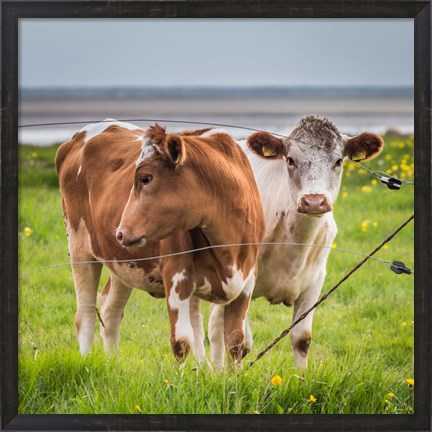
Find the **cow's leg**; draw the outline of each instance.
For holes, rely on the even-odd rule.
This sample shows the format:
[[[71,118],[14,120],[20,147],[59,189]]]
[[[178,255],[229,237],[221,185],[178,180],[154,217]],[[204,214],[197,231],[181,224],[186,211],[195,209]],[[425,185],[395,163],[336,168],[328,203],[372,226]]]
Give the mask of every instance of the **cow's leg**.
[[[102,308],[109,294],[111,285],[111,276],[109,276],[102,290],[98,295],[98,302],[100,307]]]
[[[72,270],[76,294],[77,304],[77,311],[75,317],[75,325],[77,338],[81,354],[84,355],[90,353],[94,337],[94,329],[96,314],[96,300],[98,284],[102,266],[99,262],[94,264],[85,264],[73,266]]]
[[[194,340],[193,350],[195,357],[200,364],[204,363],[205,357],[205,350],[204,341],[205,337],[203,325],[203,319],[202,314],[200,308],[200,300],[197,296],[192,296],[190,303],[190,317],[193,330]]]
[[[304,372],[308,365],[308,351],[312,336],[312,326],[314,310],[313,310],[291,330],[291,340],[294,351],[295,361],[295,366]],[[294,305],[294,315],[293,322],[297,319],[315,303],[319,297],[324,279],[322,275],[316,285],[307,289],[299,296]]]
[[[124,284],[115,274],[111,273],[110,278],[110,287],[106,290],[108,294],[103,302],[101,313],[103,324],[101,323],[100,329],[104,344],[105,351],[110,352],[118,351],[119,346],[120,330],[120,326],[126,304],[132,292],[132,288]],[[108,287],[105,285],[104,290]]]
[[[210,353],[212,364],[219,370],[223,369],[224,363],[225,346],[224,343],[224,319],[225,305],[212,303],[210,306],[210,313],[208,331],[210,343]]]
[[[246,315],[245,324],[245,344],[243,356],[247,355],[251,350],[253,345],[253,336],[252,331],[250,327],[250,323],[248,315]]]
[[[72,265],[84,261],[93,261],[94,259],[91,250],[89,236],[83,220],[79,224],[77,231],[67,224],[67,229],[70,259],[72,266],[72,272],[76,296],[77,306],[77,311],[75,317],[75,323],[76,333],[80,351],[83,356],[90,353],[94,337],[94,329],[96,314],[96,304],[97,290],[102,268],[102,264],[98,262]]]
[[[234,300],[225,306],[224,317],[224,331],[225,345],[235,366],[236,365],[240,364],[245,352],[245,331],[247,311],[250,303],[250,295],[244,292],[243,292]]]
[[[194,344],[194,333],[191,322],[191,301],[193,294],[193,282],[188,277],[185,268],[182,272],[164,271],[164,282],[171,332],[171,346],[174,354],[179,363],[183,363]]]

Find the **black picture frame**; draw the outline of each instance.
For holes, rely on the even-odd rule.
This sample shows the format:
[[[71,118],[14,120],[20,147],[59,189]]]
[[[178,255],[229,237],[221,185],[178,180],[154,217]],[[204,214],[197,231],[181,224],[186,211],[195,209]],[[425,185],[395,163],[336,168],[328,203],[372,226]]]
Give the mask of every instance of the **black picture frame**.
[[[429,285],[432,278],[431,233],[431,60],[431,0],[296,0],[292,1],[274,0],[218,0],[70,1],[6,1],[1,2],[1,104],[0,239],[1,247],[0,268],[1,346],[1,430],[222,430],[241,431],[294,430],[319,431],[338,430],[431,431],[431,292]],[[18,22],[19,18],[414,18],[415,48],[415,127],[415,262],[415,406],[413,415],[273,415],[261,416],[239,415],[18,415],[18,162]]]

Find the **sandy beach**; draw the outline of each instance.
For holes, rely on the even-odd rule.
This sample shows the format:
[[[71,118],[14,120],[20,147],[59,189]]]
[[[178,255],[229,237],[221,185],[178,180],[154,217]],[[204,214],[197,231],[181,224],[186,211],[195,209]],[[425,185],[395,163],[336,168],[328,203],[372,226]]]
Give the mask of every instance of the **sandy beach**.
[[[293,95],[269,93],[250,94],[235,91],[211,94],[167,94],[134,95],[130,93],[121,96],[82,94],[73,97],[56,95],[21,97],[19,108],[19,125],[42,123],[84,121],[83,124],[20,128],[19,135],[19,142],[24,144],[49,145],[67,140],[72,134],[83,127],[86,122],[108,118],[125,119],[148,119],[177,121],[178,120],[214,123],[234,125],[259,129],[281,134],[287,134],[301,117],[307,114],[317,114],[332,118],[342,133],[353,134],[366,130],[383,133],[392,128],[406,134],[413,132],[413,97],[409,94],[379,94],[375,95],[370,92],[318,93],[309,92]],[[225,128],[237,138],[242,138],[248,135],[250,131],[239,129]],[[167,124],[168,128],[175,130],[195,127],[181,122]],[[148,122],[136,122],[138,126],[144,127]]]

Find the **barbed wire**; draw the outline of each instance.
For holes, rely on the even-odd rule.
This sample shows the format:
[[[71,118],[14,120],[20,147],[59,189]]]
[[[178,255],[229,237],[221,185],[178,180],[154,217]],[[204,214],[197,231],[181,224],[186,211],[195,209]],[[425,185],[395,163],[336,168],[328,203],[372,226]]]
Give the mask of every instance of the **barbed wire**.
[[[18,128],[24,128],[50,126],[63,125],[88,124],[95,123],[110,123],[114,121],[121,122],[158,122],[171,123],[192,124],[206,126],[226,127],[229,128],[247,130],[255,132],[266,132],[279,137],[294,141],[307,147],[310,147],[310,144],[296,138],[292,138],[286,135],[245,126],[211,122],[184,120],[135,118],[133,119],[118,119],[92,120],[60,122],[38,123],[18,125]],[[414,182],[402,180],[394,176],[390,176],[386,173],[379,171],[373,171],[358,162],[348,158],[349,161],[354,163],[378,179],[390,189],[397,190],[402,186],[414,185]],[[339,152],[333,150],[332,153],[342,158],[346,157]]]
[[[397,268],[402,269],[403,267],[394,263],[399,261],[391,261],[365,254],[361,252],[348,249],[335,247],[327,245],[307,243],[285,242],[253,242],[249,243],[237,243],[231,244],[211,245],[204,247],[198,248],[167,254],[155,256],[131,259],[115,260],[89,260],[73,262],[67,262],[44,266],[24,273],[19,274],[19,277],[27,276],[44,270],[70,266],[84,265],[89,264],[130,263],[153,260],[157,260],[165,258],[203,251],[213,249],[230,247],[253,246],[290,246],[313,247],[325,249],[325,248],[329,249],[361,256],[373,259],[382,263],[394,265]]]
[[[413,214],[389,235],[368,255],[355,266],[336,283],[331,289],[321,296],[319,300],[307,310],[294,320],[290,326],[286,329],[267,346],[263,349],[249,365],[249,368],[258,361],[282,339],[287,336],[296,325],[303,320],[316,308],[322,303],[344,282],[355,272],[362,266],[387,243],[399,233],[410,221],[414,219],[414,214]]]

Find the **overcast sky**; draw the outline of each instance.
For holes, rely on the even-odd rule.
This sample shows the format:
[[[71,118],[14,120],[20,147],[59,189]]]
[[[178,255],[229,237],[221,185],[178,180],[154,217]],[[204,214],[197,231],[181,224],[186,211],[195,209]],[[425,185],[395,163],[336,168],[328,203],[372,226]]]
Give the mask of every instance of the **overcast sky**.
[[[20,19],[20,86],[25,87],[60,87],[86,86],[90,87],[153,86],[255,86],[259,85],[314,86],[341,86],[364,85],[413,86],[414,27],[412,19],[394,20],[301,20],[295,19],[255,20],[119,19]]]

